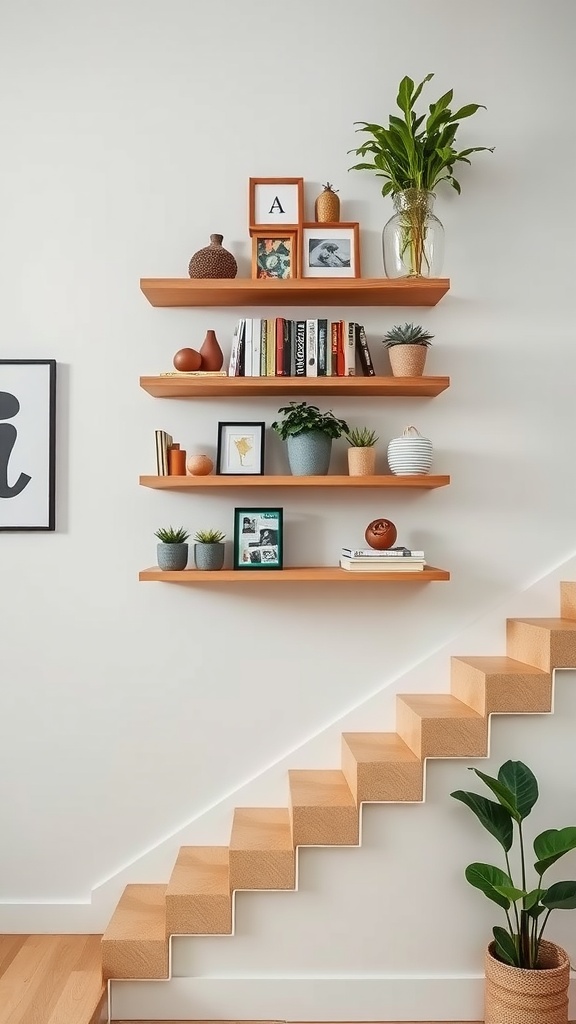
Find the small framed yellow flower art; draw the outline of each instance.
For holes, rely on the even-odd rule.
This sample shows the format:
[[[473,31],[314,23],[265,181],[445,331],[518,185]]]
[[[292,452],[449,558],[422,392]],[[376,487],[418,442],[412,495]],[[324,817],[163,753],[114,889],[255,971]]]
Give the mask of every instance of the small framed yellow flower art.
[[[252,279],[276,279],[285,280],[299,277],[298,258],[299,245],[298,238],[298,231],[262,229],[252,231]]]

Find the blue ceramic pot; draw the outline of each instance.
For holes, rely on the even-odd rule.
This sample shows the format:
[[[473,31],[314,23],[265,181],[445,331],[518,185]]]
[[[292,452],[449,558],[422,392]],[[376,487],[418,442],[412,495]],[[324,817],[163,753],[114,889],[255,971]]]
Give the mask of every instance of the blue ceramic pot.
[[[157,546],[157,558],[159,569],[168,571],[185,570],[188,559],[188,543],[159,543]]]
[[[194,545],[194,561],[197,569],[210,571],[221,570],[223,566],[225,553],[225,547],[224,543],[206,543],[196,542]]]
[[[310,431],[294,436],[288,436],[287,443],[288,459],[292,475],[327,475],[330,463],[332,443],[332,438],[320,431]]]

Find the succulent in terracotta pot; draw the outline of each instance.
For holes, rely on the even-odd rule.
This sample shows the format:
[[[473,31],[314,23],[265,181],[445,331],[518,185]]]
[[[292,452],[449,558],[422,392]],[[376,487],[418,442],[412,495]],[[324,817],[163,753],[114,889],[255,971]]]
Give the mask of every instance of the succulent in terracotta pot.
[[[375,474],[376,455],[375,445],[379,438],[374,431],[366,427],[361,428],[353,428],[345,435],[350,447],[348,451],[349,476],[370,476]]]
[[[420,325],[406,323],[402,325],[396,325],[386,332],[383,341],[388,350],[393,376],[409,377],[422,376],[428,348],[434,336]]]

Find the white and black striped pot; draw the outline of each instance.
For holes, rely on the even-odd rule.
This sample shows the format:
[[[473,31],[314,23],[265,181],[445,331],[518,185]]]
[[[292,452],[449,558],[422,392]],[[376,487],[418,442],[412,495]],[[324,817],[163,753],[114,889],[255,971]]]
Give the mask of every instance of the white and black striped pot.
[[[429,473],[432,465],[433,447],[431,440],[423,437],[415,427],[409,426],[404,429],[402,436],[392,439],[389,443],[387,451],[388,462],[392,475],[420,475]]]

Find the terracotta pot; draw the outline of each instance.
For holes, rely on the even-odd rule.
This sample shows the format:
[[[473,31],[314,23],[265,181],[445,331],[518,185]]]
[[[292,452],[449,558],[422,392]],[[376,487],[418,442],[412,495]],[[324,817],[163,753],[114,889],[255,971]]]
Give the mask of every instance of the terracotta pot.
[[[200,350],[201,362],[201,371],[217,371],[221,370],[223,364],[224,356],[219,344],[214,330],[208,330],[204,341]]]
[[[206,455],[191,455],[187,463],[187,470],[190,475],[196,475],[201,476],[208,475],[212,472],[214,464],[212,460]]]
[[[494,942],[489,945],[485,958],[485,1024],[568,1024],[568,990],[570,975],[570,965],[567,953],[560,947],[552,943],[543,941],[540,948],[541,969],[529,970],[509,966],[494,957]]]
[[[416,344],[399,344],[388,347],[388,352],[393,375],[400,377],[411,377],[420,376],[423,374],[427,353],[427,346]]]
[[[202,359],[198,351],[191,348],[184,348],[177,351],[173,358],[173,364],[176,370],[183,372],[191,372],[200,370]]]
[[[394,524],[390,521],[386,519],[380,519],[371,522],[365,532],[365,538],[369,546],[377,550],[385,550],[391,548],[394,544],[397,538],[397,530]]]
[[[350,447],[348,450],[348,467],[350,476],[371,476],[375,474],[376,450],[373,446],[369,447]]]

